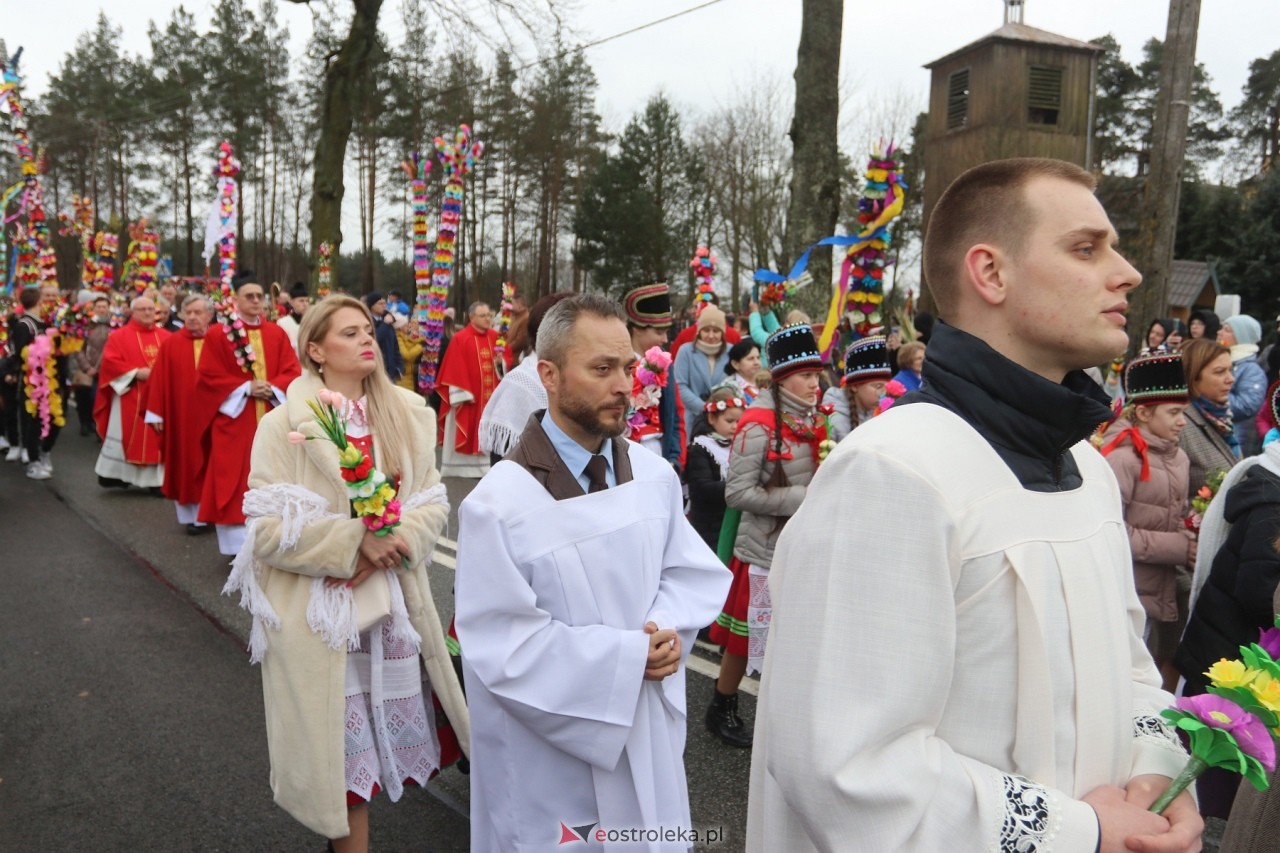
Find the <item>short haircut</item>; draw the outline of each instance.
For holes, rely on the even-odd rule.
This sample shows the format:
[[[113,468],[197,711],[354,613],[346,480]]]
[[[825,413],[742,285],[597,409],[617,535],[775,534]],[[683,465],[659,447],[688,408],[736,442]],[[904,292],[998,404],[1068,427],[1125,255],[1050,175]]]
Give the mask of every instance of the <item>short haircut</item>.
[[[510,344],[515,352],[523,353],[532,350],[536,345],[537,334],[548,311],[557,304],[565,299],[571,298],[574,294],[570,291],[557,291],[542,297],[530,308],[525,326],[522,330],[517,328],[512,332]]]
[[[1230,349],[1208,338],[1197,338],[1186,342],[1182,349],[1182,360],[1189,393],[1192,398],[1199,397],[1198,385],[1201,375],[1210,363],[1225,354],[1230,355]]]
[[[1093,175],[1073,163],[1048,158],[1016,158],[989,162],[966,170],[944,191],[932,210],[926,229],[923,251],[923,267],[928,286],[941,315],[946,316],[955,312],[965,255],[972,246],[981,243],[996,245],[1014,255],[1021,251],[1024,239],[1034,225],[1031,206],[1023,190],[1028,183],[1037,178],[1053,178],[1075,183],[1094,192],[1097,182]]]
[[[558,367],[564,367],[566,354],[572,342],[572,332],[579,316],[588,315],[606,319],[615,319],[626,324],[626,315],[618,303],[603,296],[592,293],[581,293],[562,300],[553,306],[543,318],[537,333],[535,349],[540,359],[550,361]]]
[[[184,313],[188,307],[196,302],[202,301],[206,303],[211,310],[213,305],[208,297],[201,293],[192,293],[183,298],[180,308]]]
[[[243,287],[252,284],[262,287],[257,275],[252,270],[246,270],[233,280],[233,291],[238,294]]]
[[[909,369],[912,361],[919,354],[925,353],[926,349],[926,345],[917,341],[904,343],[898,350],[896,358],[898,367],[903,370]]]
[[[19,293],[19,302],[23,309],[28,311],[36,307],[41,302],[41,289],[33,287],[23,287]]]
[[[467,309],[467,314],[468,318],[473,317],[480,307],[489,307],[488,303],[482,300],[477,300],[469,305]]]

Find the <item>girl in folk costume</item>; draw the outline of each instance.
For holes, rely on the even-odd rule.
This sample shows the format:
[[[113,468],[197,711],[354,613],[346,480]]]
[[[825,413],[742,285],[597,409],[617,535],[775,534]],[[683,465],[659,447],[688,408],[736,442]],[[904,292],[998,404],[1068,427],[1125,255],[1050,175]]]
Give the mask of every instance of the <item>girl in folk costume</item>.
[[[397,801],[405,784],[423,784],[468,745],[469,724],[461,688],[452,669],[425,568],[448,517],[448,502],[435,465],[436,419],[419,394],[394,387],[379,358],[372,315],[359,300],[336,294],[308,309],[298,334],[303,374],[290,385],[286,403],[265,415],[256,433],[244,506],[249,522],[225,592],[239,591],[254,619],[250,659],[261,662],[273,792],[277,803],[310,829],[332,839],[331,851],[366,851],[369,837],[368,800],[382,788]],[[347,447],[368,455],[352,469],[320,427],[311,406],[335,393],[345,424]],[[381,494],[353,501],[347,474],[371,477],[370,461],[397,491],[391,503]],[[400,501],[400,524],[378,533],[387,516],[366,513],[375,496],[387,512]],[[453,727],[437,732],[433,692]]]
[[[827,444],[826,417],[818,411],[819,377],[824,364],[810,325],[797,324],[782,327],[765,342],[773,384],[745,411],[732,442],[725,491],[726,505],[742,511],[730,567],[735,576],[724,609],[711,631],[712,641],[725,647],[719,676],[706,719],[708,730],[732,746],[750,746],[753,734],[737,714],[737,688],[745,673],[761,671],[771,613],[768,576],[774,549],[782,528],[799,507]]]
[[[747,403],[731,389],[722,387],[711,392],[699,417],[695,419],[691,430],[693,438],[688,447],[684,474],[689,496],[689,522],[713,551],[717,549],[725,512],[725,482],[728,470],[730,444]]]
[[[833,386],[824,393],[823,402],[833,408],[830,418],[833,440],[839,442],[856,427],[869,420],[878,412],[881,398],[885,395],[886,384],[893,376],[889,350],[885,336],[868,336],[857,341],[849,347],[845,355],[845,365],[840,387]]]
[[[1177,674],[1171,663],[1178,639],[1168,631],[1158,629],[1158,624],[1178,622],[1177,566],[1195,566],[1196,540],[1186,526],[1189,459],[1178,443],[1179,435],[1188,422],[1184,414],[1189,398],[1180,354],[1159,352],[1136,358],[1125,370],[1126,407],[1104,435],[1101,450],[1116,475],[1133,559],[1136,589],[1147,616],[1144,638],[1162,674],[1166,691],[1176,687]]]

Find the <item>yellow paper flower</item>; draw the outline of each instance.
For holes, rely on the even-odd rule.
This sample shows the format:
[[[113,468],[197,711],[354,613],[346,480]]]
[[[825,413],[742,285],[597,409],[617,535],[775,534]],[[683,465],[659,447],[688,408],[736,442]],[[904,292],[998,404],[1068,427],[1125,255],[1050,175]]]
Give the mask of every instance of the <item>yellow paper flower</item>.
[[[362,457],[362,453],[360,449],[353,444],[348,444],[346,448],[341,451],[340,456],[341,461],[349,466],[354,465],[359,463]]]
[[[1254,670],[1250,671],[1256,674],[1247,686],[1261,705],[1274,712],[1280,713],[1280,681],[1265,672]]]
[[[1211,666],[1205,674],[1214,685],[1227,688],[1248,686],[1258,671],[1248,669],[1240,660],[1230,660],[1223,658]]]

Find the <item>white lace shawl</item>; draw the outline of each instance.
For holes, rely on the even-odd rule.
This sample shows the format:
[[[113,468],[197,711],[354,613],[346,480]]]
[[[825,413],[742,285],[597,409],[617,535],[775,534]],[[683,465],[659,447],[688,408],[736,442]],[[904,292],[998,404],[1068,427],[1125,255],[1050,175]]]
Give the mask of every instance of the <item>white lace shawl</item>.
[[[257,521],[263,517],[278,517],[281,525],[280,548],[287,551],[296,547],[304,527],[313,523],[345,520],[345,516],[330,512],[328,500],[299,485],[281,483],[249,490],[244,496],[243,509],[247,519],[245,542],[233,560],[231,573],[222,591],[223,595],[241,594],[240,606],[253,616],[249,648],[252,663],[260,663],[266,651],[268,638],[266,628],[280,631],[281,621],[260,585],[264,566],[254,555]],[[358,616],[353,590],[345,586],[327,587],[323,577],[314,577],[312,583],[306,617],[309,627],[321,635],[330,649],[359,648]],[[410,622],[398,575],[394,572],[386,572],[396,636],[420,647],[421,638]],[[445,486],[438,484],[417,492],[402,502],[402,513],[433,504],[448,506]]]
[[[706,450],[719,467],[720,477],[723,480],[727,478],[730,449],[729,444],[721,444],[709,435],[702,434],[694,438],[693,443]]]
[[[548,398],[537,372],[537,355],[533,352],[499,382],[481,415],[478,438],[479,447],[487,452],[504,456],[518,440],[524,429],[531,414],[548,406]]]

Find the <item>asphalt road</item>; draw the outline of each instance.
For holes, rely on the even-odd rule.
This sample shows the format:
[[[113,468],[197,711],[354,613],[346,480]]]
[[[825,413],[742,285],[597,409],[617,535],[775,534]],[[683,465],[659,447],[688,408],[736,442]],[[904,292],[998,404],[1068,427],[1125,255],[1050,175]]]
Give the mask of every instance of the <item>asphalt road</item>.
[[[269,787],[260,679],[244,652],[250,620],[233,599],[219,595],[229,569],[212,536],[191,537],[178,525],[171,503],[141,491],[102,490],[91,473],[98,446],[71,427],[54,450],[55,478],[44,482],[26,480],[20,465],[0,463],[0,713],[0,851],[111,850],[324,850],[324,843],[273,804]],[[723,746],[701,724],[716,667],[714,653],[702,648],[690,663],[687,768],[694,825],[724,830],[717,852],[743,847],[750,752]],[[451,767],[423,791],[410,789],[398,805],[378,796],[372,808],[373,842],[376,852],[467,850],[467,778]],[[450,479],[451,524],[429,572],[436,604],[446,624],[451,615],[456,507],[475,483]],[[748,720],[754,718],[754,681],[745,684],[741,707]]]

